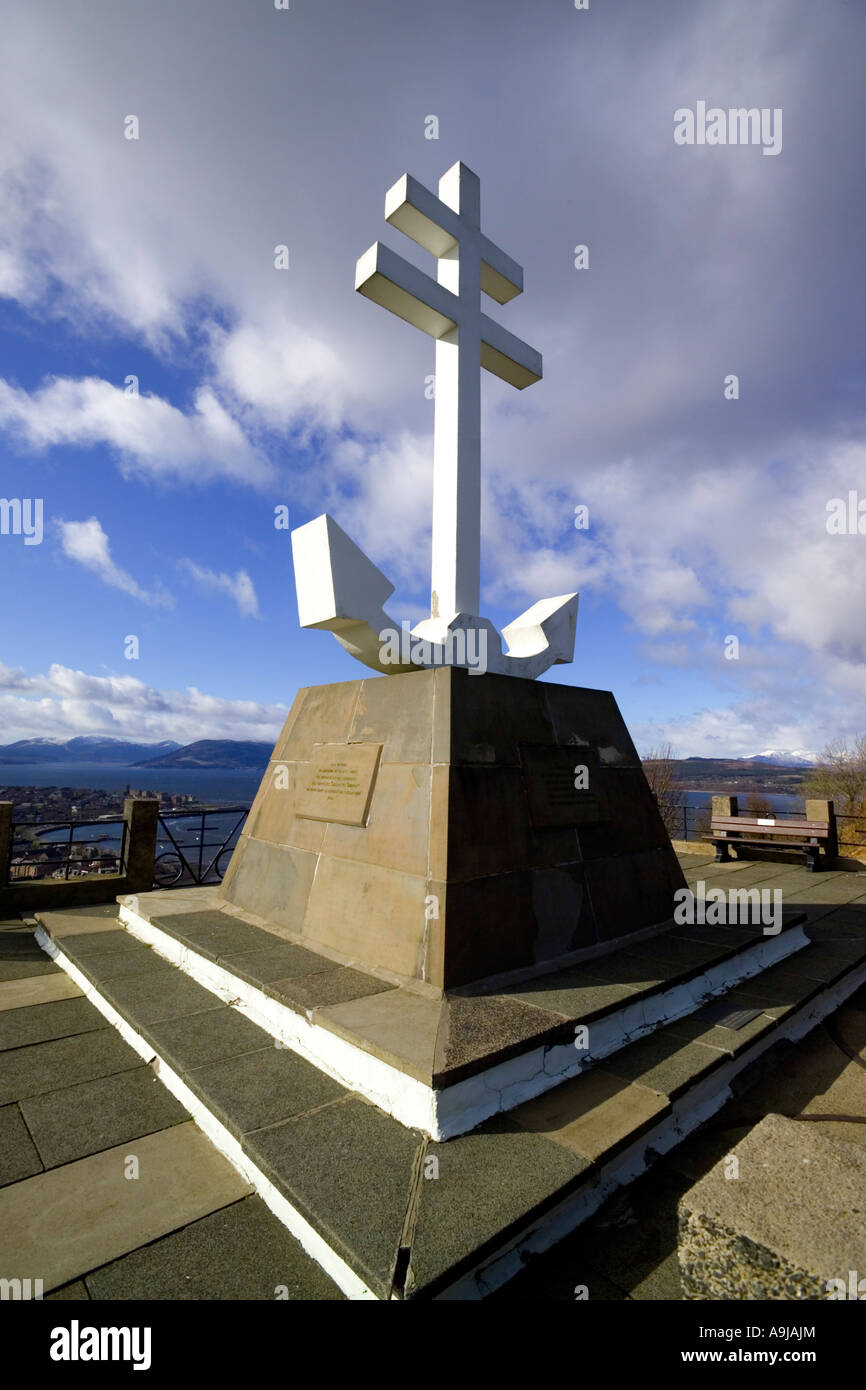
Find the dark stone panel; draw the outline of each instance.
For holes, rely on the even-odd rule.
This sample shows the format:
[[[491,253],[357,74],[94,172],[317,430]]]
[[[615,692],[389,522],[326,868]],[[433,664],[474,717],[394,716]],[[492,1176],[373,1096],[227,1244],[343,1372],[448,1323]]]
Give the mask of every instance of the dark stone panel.
[[[483,878],[448,885],[444,934],[444,975],[446,987],[453,987],[482,979],[491,974],[518,969],[533,964],[538,930],[532,903],[533,873],[526,871]]]
[[[333,961],[303,947],[288,943],[267,946],[237,954],[233,953],[219,957],[221,964],[234,975],[262,988],[273,981],[298,977],[334,970]]]
[[[270,1035],[236,1010],[227,1006],[184,1017],[171,1019],[149,1025],[147,1036],[160,1055],[176,1069],[183,1071],[222,1058],[260,1050],[274,1042]]]
[[[585,864],[586,878],[593,904],[600,940],[611,940],[671,919],[675,907],[674,892],[685,883],[673,849],[593,860]]]
[[[280,1001],[298,1010],[306,1011],[319,1007],[337,1004],[387,991],[396,988],[394,984],[349,967],[337,967],[313,974],[274,981],[267,985],[265,992]]]
[[[263,1171],[381,1299],[388,1299],[412,1186],[413,1174],[422,1138],[357,1097],[352,1098],[244,1137],[244,1147]]]
[[[451,685],[451,760],[453,764],[475,763],[519,766],[519,743],[549,744],[555,741],[542,687],[538,682],[500,675],[471,675],[465,671],[455,669],[449,672]]]
[[[149,1067],[140,1066],[135,1069],[73,1085],[21,1101],[21,1109],[46,1169],[85,1157],[183,1122],[189,1118],[185,1109],[162,1085]]]
[[[86,1276],[91,1295],[95,1300],[239,1301],[287,1299],[291,1301],[340,1300],[343,1294],[258,1197],[249,1197],[211,1214]]]
[[[184,1078],[217,1117],[237,1136],[251,1130],[269,1126],[337,1099],[346,1093],[343,1087],[304,1059],[286,1048],[278,1048],[271,1039],[270,1045],[258,1051],[221,1059],[187,1071]]]
[[[222,1000],[177,970],[168,973],[156,972],[99,982],[100,993],[138,1027],[163,1020],[222,1007]]]
[[[18,1048],[0,1055],[0,1103],[45,1093],[65,1086],[139,1066],[141,1062],[138,1056],[113,1029],[107,1027],[98,1031]]]
[[[639,758],[612,693],[542,681],[537,688],[544,693],[556,743],[596,749],[604,765],[612,767],[630,766],[641,767]]]
[[[475,1133],[443,1143],[429,1143],[425,1158],[437,1160],[438,1176],[421,1180],[417,1218],[411,1250],[407,1295],[432,1293],[439,1281],[449,1282],[481,1257],[486,1249],[526,1223],[532,1213],[561,1198],[591,1166],[584,1158],[539,1135],[521,1131],[503,1118],[485,1124]]]
[[[89,1001],[82,997],[46,1003],[35,1006],[0,1011],[0,1052],[10,1049],[48,1041],[68,1036],[104,1029],[106,1025],[105,1019]]]
[[[472,1065],[496,1052],[498,1061],[525,1050],[530,1041],[540,1045],[567,1037],[571,1030],[569,1022],[553,1010],[536,1008],[520,999],[499,994],[484,995],[452,995],[445,999],[437,1039],[434,1067],[434,1085],[447,1075],[450,1084],[463,1072],[469,1074],[478,1068]]]
[[[451,883],[496,873],[509,872],[530,867],[535,859],[535,838],[531,829],[523,779],[519,767],[459,765],[450,769],[448,816],[448,878]]]
[[[643,772],[639,769],[623,767],[619,769],[600,768],[599,778],[606,809],[606,818],[596,823],[580,825],[577,832],[582,858],[588,860],[669,848],[670,841],[662,819]]]
[[[534,963],[553,961],[566,953],[596,944],[597,938],[597,926],[593,909],[586,890],[584,867],[580,863],[561,867],[535,870],[531,876],[532,905],[537,929],[533,950]]]
[[[17,1105],[12,1104],[0,1107],[0,1187],[25,1179],[42,1171],[42,1163]]]

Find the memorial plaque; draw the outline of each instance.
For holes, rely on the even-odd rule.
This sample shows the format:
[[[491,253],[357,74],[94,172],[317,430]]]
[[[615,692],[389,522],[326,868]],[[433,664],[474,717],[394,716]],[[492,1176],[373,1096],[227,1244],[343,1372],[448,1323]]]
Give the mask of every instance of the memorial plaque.
[[[522,746],[521,756],[532,824],[537,829],[578,826],[606,820],[606,804],[601,789],[601,775],[598,756],[594,749],[575,747]]]
[[[295,810],[296,815],[304,818],[353,826],[365,826],[381,752],[382,744],[316,744],[313,749],[310,761],[299,771]]]

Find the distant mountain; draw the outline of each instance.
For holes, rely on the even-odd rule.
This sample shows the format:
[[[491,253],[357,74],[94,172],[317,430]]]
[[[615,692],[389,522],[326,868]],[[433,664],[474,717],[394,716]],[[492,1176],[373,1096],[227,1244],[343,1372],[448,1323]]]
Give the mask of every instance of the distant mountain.
[[[781,767],[812,767],[819,761],[817,755],[801,750],[787,751],[765,750],[765,752],[746,758],[711,758],[693,755],[680,761],[690,764],[709,764],[724,766],[740,764],[746,766],[755,764],[759,765]]]
[[[139,762],[136,766],[151,768],[211,768],[229,770],[247,770],[264,771],[268,763],[273,747],[272,743],[228,740],[200,740],[184,747],[178,747],[164,755]]]
[[[753,756],[747,761],[789,767],[812,767],[819,761],[816,754],[802,750],[784,751],[771,749]]]
[[[0,745],[0,764],[55,763],[94,763],[127,765],[139,763],[143,758],[166,755],[181,746],[172,740],[152,743],[132,742],[111,737],[79,736],[69,740],[42,738],[20,740],[8,745]]]

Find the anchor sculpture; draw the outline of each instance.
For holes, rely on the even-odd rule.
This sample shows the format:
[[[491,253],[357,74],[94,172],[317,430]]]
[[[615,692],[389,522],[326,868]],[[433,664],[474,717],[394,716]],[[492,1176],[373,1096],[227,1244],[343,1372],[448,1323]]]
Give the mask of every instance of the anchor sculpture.
[[[303,627],[327,629],[360,662],[387,675],[446,664],[529,678],[573,659],[578,597],[575,593],[539,601],[503,629],[507,650],[494,626],[480,614],[480,370],[481,366],[521,390],[542,378],[542,356],[482,312],[481,291],[503,305],[523,291],[523,270],[480,231],[480,180],[460,161],[440,178],[438,198],[407,173],[386,193],[385,219],[437,258],[437,281],[376,241],[357,262],[355,289],[436,339],[431,600],[431,615],[407,633],[383,609],[395,587],[327,513],[291,533],[300,622]]]

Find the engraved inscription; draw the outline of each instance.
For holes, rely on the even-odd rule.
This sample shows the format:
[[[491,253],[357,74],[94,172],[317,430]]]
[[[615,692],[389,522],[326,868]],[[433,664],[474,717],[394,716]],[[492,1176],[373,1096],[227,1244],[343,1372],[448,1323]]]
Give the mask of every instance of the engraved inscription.
[[[361,796],[362,790],[358,770],[346,762],[336,761],[328,765],[317,768],[303,790],[309,792],[320,792],[332,799],[336,795]]]
[[[361,827],[366,823],[381,750],[381,744],[321,744],[314,747],[309,764],[301,776],[295,811],[299,817]]]
[[[606,818],[605,800],[601,787],[601,775],[598,757],[594,749],[583,747],[522,746],[521,758],[532,823],[538,829],[576,826],[598,822]]]

